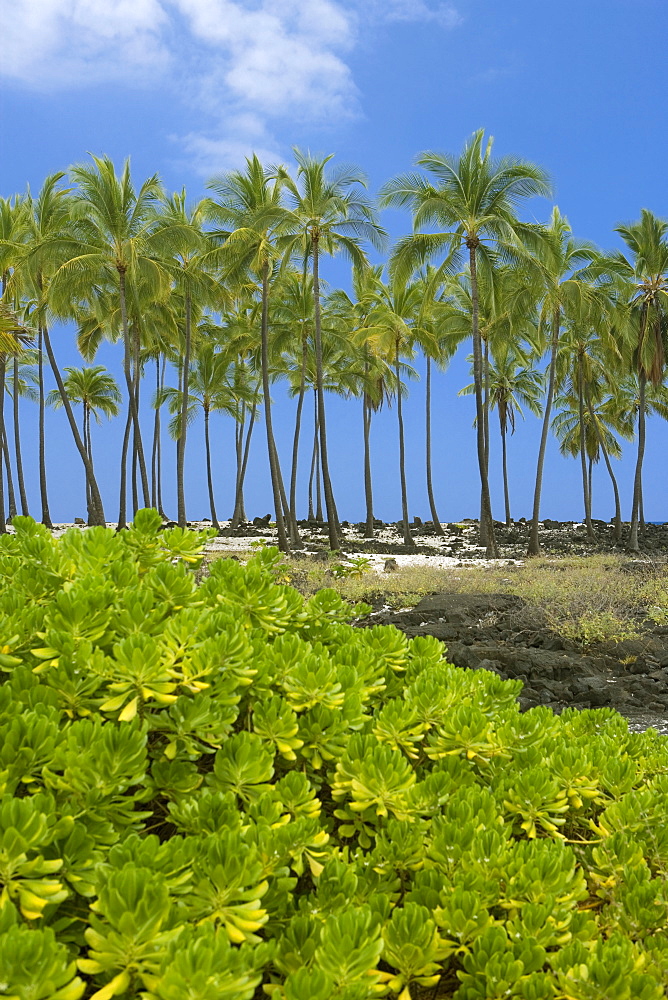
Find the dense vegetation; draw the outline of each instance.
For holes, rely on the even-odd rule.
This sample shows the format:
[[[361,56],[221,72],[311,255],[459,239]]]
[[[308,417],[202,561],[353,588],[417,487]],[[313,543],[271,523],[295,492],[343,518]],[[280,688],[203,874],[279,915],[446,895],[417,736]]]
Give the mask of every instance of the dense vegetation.
[[[0,982],[3,995],[28,1000],[126,997],[150,1000],[240,1000],[269,995],[276,1000],[364,1000],[381,996],[481,1000],[563,998],[574,1000],[661,1000],[668,985],[668,829],[668,743],[651,731],[631,735],[622,717],[605,710],[553,716],[547,709],[517,711],[518,683],[449,666],[437,639],[407,639],[394,628],[355,629],[345,621],[355,612],[330,590],[306,599],[273,579],[277,550],[261,550],[247,566],[221,558],[197,584],[200,538],[179,528],[160,532],[157,512],[141,511],[128,531],[71,529],[60,542],[29,518],[15,518],[16,533],[0,537],[0,730]]]
[[[250,158],[245,169],[211,179],[211,196],[189,206],[184,192],[166,195],[156,174],[135,190],[127,161],[120,174],[106,156],[48,177],[40,193],[0,200],[0,272],[3,278],[0,335],[0,459],[7,482],[0,475],[0,533],[7,514],[28,513],[20,435],[21,395],[33,397],[40,407],[39,453],[41,521],[50,524],[45,460],[44,408],[48,401],[64,407],[85,471],[89,523],[101,525],[105,517],[93,461],[91,416],[117,416],[122,399],[114,379],[99,366],[59,370],[51,334],[54,322],[74,321],[83,360],[92,361],[103,338],[122,341],[125,418],[121,463],[119,524],[126,524],[129,487],[133,511],[149,505],[162,510],[161,407],[167,406],[177,447],[178,524],[187,523],[184,466],[188,424],[202,411],[212,523],[217,525],[209,431],[210,415],[222,411],[236,421],[236,499],[233,524],[245,518],[243,488],[252,431],[262,409],[280,549],[299,546],[297,486],[301,436],[309,394],[313,399],[308,515],[328,522],[330,548],[339,549],[338,511],[329,470],[325,397],[327,391],[361,398],[365,449],[364,475],[367,533],[373,534],[373,499],[370,440],[373,413],[392,397],[396,400],[404,541],[411,544],[402,401],[415,352],[423,352],[427,364],[426,479],[433,523],[439,525],[431,472],[430,404],[433,366],[445,367],[460,343],[471,336],[477,455],[481,488],[481,538],[492,557],[497,554],[489,490],[490,411],[497,410],[503,459],[506,521],[512,517],[506,467],[507,436],[522,405],[543,418],[536,472],[530,552],[537,555],[543,466],[549,429],[557,433],[563,452],[581,459],[585,521],[591,534],[591,466],[603,458],[614,490],[617,536],[621,536],[621,502],[611,460],[621,453],[620,437],[638,440],[629,547],[638,549],[646,414],[668,415],[664,379],[668,292],[668,224],[644,209],[638,222],[616,227],[625,251],[609,254],[576,239],[557,207],[545,225],[525,224],[518,213],[529,196],[550,194],[544,171],[516,158],[495,159],[478,131],[458,158],[425,152],[416,161],[423,171],[396,178],[382,188],[378,205],[406,207],[413,216],[413,232],[396,243],[385,267],[369,265],[368,247],[381,251],[387,240],[359,170],[296,151],[296,173]],[[276,449],[269,385],[281,378],[298,401],[289,477]],[[353,263],[353,292],[322,292],[321,267],[325,258],[341,253]],[[150,449],[140,419],[140,398],[151,392],[156,408]],[[45,394],[45,354],[57,388]],[[3,419],[6,391],[11,397],[12,422]],[[73,405],[82,405],[80,430]]]

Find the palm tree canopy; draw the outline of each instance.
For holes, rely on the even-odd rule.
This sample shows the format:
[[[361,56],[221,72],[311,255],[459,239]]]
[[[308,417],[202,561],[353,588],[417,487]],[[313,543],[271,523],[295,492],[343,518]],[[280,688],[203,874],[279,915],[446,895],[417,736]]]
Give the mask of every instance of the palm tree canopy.
[[[97,423],[101,423],[100,414],[110,418],[118,415],[122,396],[115,379],[103,366],[84,367],[80,368],[66,367],[67,376],[64,380],[65,389],[71,402],[75,404],[82,404],[85,410],[94,416]],[[59,390],[52,390],[46,397],[47,404],[57,409],[64,404]]]
[[[401,239],[394,249],[391,267],[405,277],[417,270],[424,262],[445,253],[444,269],[452,273],[461,270],[464,246],[480,251],[482,259],[493,260],[493,247],[504,257],[513,258],[522,253],[522,241],[536,242],[542,235],[542,227],[520,222],[515,215],[519,204],[528,197],[549,195],[550,185],[546,173],[538,166],[514,157],[492,158],[493,138],[489,138],[484,148],[484,130],[478,130],[470,139],[459,157],[428,151],[417,156],[417,165],[425,168],[434,180],[417,173],[404,174],[386,183],[380,191],[381,206],[409,207],[413,215],[413,234]],[[436,226],[441,232],[422,232],[423,227]]]

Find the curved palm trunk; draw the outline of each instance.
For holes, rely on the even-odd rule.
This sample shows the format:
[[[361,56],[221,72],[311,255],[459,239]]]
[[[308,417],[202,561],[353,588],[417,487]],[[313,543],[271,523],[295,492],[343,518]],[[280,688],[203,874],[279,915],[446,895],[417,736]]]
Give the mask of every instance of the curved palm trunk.
[[[125,274],[125,269],[118,268],[119,280],[119,293],[124,347],[123,368],[128,394],[128,404],[134,432],[133,439],[133,451],[137,458],[141,478],[144,504],[147,508],[150,503],[150,494],[139,421],[137,384],[138,386],[139,366],[137,344],[135,344],[135,372],[132,371],[132,352],[127,313]],[[134,338],[138,342],[138,332]]]
[[[7,479],[8,499],[8,511],[10,520],[14,518],[17,514],[16,499],[9,450],[7,436],[7,430],[5,425],[2,432],[2,453],[3,453]]]
[[[207,480],[212,525],[218,530],[220,530],[220,525],[217,518],[214,496],[212,475],[211,460],[210,438],[209,433],[209,410],[206,406],[204,409],[204,429],[206,458]]]
[[[41,510],[41,523],[49,529],[53,528],[49,510],[47,486],[45,448],[45,400],[44,377],[43,340],[43,330],[39,326],[38,335],[38,381],[39,403],[38,430],[38,455]]]
[[[340,546],[340,536],[338,518],[330,479],[326,433],[326,424],[323,379],[323,368],[319,272],[319,247],[317,234],[312,234],[312,261],[315,331],[316,385],[320,447],[320,459],[322,470],[324,495],[327,516],[330,550],[338,550]]]
[[[498,549],[493,526],[487,467],[487,457],[485,435],[485,420],[483,396],[483,370],[481,337],[479,327],[479,310],[476,255],[477,239],[471,239],[466,242],[469,250],[472,302],[473,367],[476,407],[476,427],[478,463],[481,482],[481,525],[486,523],[486,554],[488,558],[498,558]]]
[[[185,297],[185,338],[181,401],[181,418],[177,448],[177,511],[178,525],[183,528],[186,526],[186,510],[184,484],[184,468],[187,426],[187,416],[191,343],[191,330],[192,310],[190,289],[186,286]],[[211,515],[215,526],[219,526]]]
[[[272,489],[278,537],[278,548],[285,553],[289,552],[289,544],[285,528],[283,513],[281,491],[281,472],[273,432],[269,380],[268,341],[268,280],[269,268],[268,261],[265,260],[262,267],[262,305],[261,328],[261,357],[262,379],[265,408],[265,422]]]
[[[363,393],[363,426],[364,448],[364,478],[366,513],[365,537],[374,538],[374,522],[372,481],[370,447],[370,434],[372,415],[372,409],[366,393]]]
[[[71,406],[56,360],[51,343],[48,328],[44,325],[43,330],[44,343],[52,370],[75,442],[85,468],[87,478],[90,484],[91,496],[91,507],[88,518],[90,524],[104,526],[105,522],[103,506],[92,463],[82,441]]]
[[[433,491],[432,478],[432,459],[431,436],[431,358],[427,353],[426,358],[426,410],[425,414],[426,434],[426,477],[428,498],[434,530],[437,535],[443,535],[444,533],[436,509]]]
[[[502,468],[503,482],[506,526],[510,527],[512,522],[509,495],[509,487],[507,465],[507,431],[506,420],[501,417],[501,409],[499,409],[500,428],[502,448]]]
[[[306,386],[307,342],[303,336],[302,345],[302,359],[300,375],[300,382],[295,421],[295,428],[293,442],[292,462],[290,488],[290,510],[292,519],[296,524],[296,499],[298,464],[298,454],[302,415]]]
[[[632,514],[628,547],[632,551],[639,551],[638,533],[642,483],[642,468],[644,456],[646,435],[645,405],[646,375],[641,371],[639,377],[639,400],[638,423],[638,447],[634,483]]]
[[[544,463],[550,423],[551,412],[554,396],[556,377],[556,363],[560,323],[560,310],[558,306],[554,312],[552,324],[551,353],[548,380],[548,385],[538,457],[530,536],[527,554],[531,556],[540,555],[539,530],[540,502],[541,498]]]
[[[399,440],[399,457],[402,515],[402,528],[404,544],[411,547],[415,544],[410,530],[408,510],[407,491],[405,468],[405,451],[401,388],[399,358],[399,342],[395,346],[395,370],[397,382],[397,409]]]
[[[584,390],[583,361],[581,353],[578,358],[578,407],[580,430],[580,454],[582,474],[585,522],[588,538],[593,540],[594,534],[591,519],[591,499],[587,469],[587,462],[584,417]]]
[[[14,389],[13,406],[14,442],[18,486],[22,513],[25,517],[29,515],[29,511],[24,479],[20,433],[19,406],[19,366],[18,359],[15,356],[13,366]]]

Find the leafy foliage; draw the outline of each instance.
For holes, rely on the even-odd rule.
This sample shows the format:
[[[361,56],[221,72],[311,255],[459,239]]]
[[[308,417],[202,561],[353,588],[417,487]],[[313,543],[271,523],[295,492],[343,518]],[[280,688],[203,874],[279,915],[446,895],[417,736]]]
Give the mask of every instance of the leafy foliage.
[[[28,518],[15,518],[16,533],[0,540],[0,993],[16,998],[182,1000],[271,997],[275,1000],[369,1000],[373,997],[542,1000],[564,996],[580,1000],[659,1000],[668,985],[668,833],[668,744],[654,733],[630,734],[623,720],[607,710],[553,715],[544,708],[519,713],[516,683],[451,667],[434,638],[409,639],[389,627],[357,630],[345,621],[356,613],[331,590],[306,599],[277,581],[277,554],[262,548],[246,567],[220,559],[200,587],[194,582],[205,536],[160,529],[154,512],[143,511],[125,534],[100,528],[69,532],[59,542]]]

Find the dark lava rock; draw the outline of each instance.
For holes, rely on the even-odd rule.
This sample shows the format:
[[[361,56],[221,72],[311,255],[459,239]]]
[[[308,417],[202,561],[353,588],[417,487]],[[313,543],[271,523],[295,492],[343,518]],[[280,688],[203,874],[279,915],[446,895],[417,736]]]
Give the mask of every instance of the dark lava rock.
[[[522,598],[505,594],[444,593],[426,597],[412,610],[400,612],[382,612],[372,615],[360,625],[393,624],[410,636],[431,635],[446,643],[448,659],[458,667],[491,670],[505,678],[520,678],[524,686],[519,699],[522,709],[541,704],[548,705],[557,711],[569,706],[581,708],[614,707],[625,715],[645,709],[668,713],[668,635],[665,628],[653,630],[646,638],[608,645],[595,652],[580,649],[573,643],[541,627],[527,628]]]

